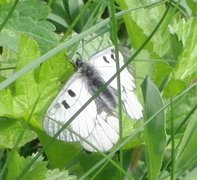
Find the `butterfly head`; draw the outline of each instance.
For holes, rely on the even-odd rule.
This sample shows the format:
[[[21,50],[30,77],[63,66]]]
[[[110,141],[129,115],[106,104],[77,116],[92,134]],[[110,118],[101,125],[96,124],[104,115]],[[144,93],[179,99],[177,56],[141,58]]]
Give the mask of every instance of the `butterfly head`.
[[[84,62],[80,59],[77,59],[76,61],[76,65],[78,69],[78,71],[82,74],[87,77],[93,77],[94,75],[94,73],[92,68],[89,64],[88,66],[88,63]]]
[[[83,63],[81,59],[77,58],[76,62],[75,63],[77,67],[78,68],[82,67]]]

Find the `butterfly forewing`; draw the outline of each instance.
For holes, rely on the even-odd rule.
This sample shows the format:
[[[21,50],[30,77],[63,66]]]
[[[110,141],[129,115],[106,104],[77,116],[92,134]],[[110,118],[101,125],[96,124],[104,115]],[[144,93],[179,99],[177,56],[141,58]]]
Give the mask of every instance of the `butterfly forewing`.
[[[89,92],[87,91],[85,87],[85,83],[81,77],[76,74],[69,80],[69,82],[62,89],[49,108],[46,114],[44,122],[44,127],[47,132],[51,135],[54,136],[55,133],[74,115],[85,103],[91,96]],[[79,117],[78,115],[73,122],[68,126],[70,127],[80,134],[83,138],[87,138],[92,131],[92,130],[95,126],[95,122],[91,120],[96,118],[96,114],[95,114],[90,113],[96,111],[96,106],[93,100],[81,113]],[[66,141],[74,141],[79,140],[79,138],[70,132],[70,131],[66,129],[60,134],[59,139]]]
[[[136,96],[134,92],[135,86],[135,82],[134,78],[130,72],[125,68],[121,73],[120,75],[121,81],[121,86],[122,100],[123,106],[128,115],[133,119],[139,119],[143,116],[142,113],[142,109],[143,109]],[[113,47],[108,47],[108,48],[97,54],[90,59],[90,63],[97,69],[102,78],[106,81],[108,81],[116,72],[116,64],[115,55]],[[121,53],[119,53],[119,63],[121,68],[124,64],[124,61],[123,57]],[[115,79],[109,84],[115,89],[117,89],[117,79]]]

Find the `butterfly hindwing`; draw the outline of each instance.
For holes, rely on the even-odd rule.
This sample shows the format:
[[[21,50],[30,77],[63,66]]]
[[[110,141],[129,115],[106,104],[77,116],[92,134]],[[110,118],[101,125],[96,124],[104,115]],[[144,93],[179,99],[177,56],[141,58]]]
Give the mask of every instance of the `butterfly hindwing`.
[[[93,145],[100,151],[107,151],[113,147],[117,142],[119,138],[119,122],[118,118],[108,114],[104,113],[99,114],[94,121],[96,122],[96,125],[91,134],[89,137],[87,137],[86,141],[90,142]],[[82,142],[83,147],[87,150],[90,151],[96,151],[93,147],[88,144],[84,142]]]
[[[115,143],[117,143],[119,136],[119,122],[117,118],[113,116],[106,113],[97,114],[97,108],[94,100],[70,123],[67,129],[64,129],[58,137],[58,139],[65,141],[81,141],[81,142],[85,149],[91,151],[96,151],[91,146],[81,140],[80,137],[84,138],[88,142],[93,145],[101,151],[106,151],[112,148]],[[88,91],[85,80],[79,74],[75,74],[67,83],[62,89],[57,96],[50,106],[46,114],[44,121],[44,128],[49,135],[54,136],[61,127],[82,107],[92,95]],[[74,131],[73,134],[70,130]]]

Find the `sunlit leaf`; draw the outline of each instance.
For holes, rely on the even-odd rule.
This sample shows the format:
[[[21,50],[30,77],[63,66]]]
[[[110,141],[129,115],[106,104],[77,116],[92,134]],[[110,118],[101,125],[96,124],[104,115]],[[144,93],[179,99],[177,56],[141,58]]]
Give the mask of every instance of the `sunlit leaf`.
[[[157,115],[145,126],[144,131],[145,144],[147,168],[148,168],[148,175],[149,179],[158,179],[158,178],[162,164],[166,143],[165,121],[165,116],[164,111],[162,111]],[[160,94],[157,88],[151,81],[147,76],[142,85],[143,89],[143,94],[145,101],[144,117],[144,121],[145,123],[160,110],[163,106],[163,102]]]

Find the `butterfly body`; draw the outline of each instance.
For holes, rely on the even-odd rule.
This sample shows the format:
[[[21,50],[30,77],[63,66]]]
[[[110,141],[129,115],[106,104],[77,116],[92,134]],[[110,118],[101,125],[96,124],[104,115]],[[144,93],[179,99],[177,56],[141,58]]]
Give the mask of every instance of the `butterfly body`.
[[[81,74],[81,78],[83,78],[85,85],[90,94],[93,94],[105,84],[105,82],[101,76],[99,74],[95,68],[91,65],[78,59],[76,63],[78,69],[78,73]],[[113,94],[117,94],[117,91],[109,85],[99,96],[95,98],[95,102],[97,107],[97,114],[99,114],[103,111],[105,111],[109,113],[113,111],[117,106],[117,97]]]
[[[44,121],[44,128],[49,135],[53,136],[92,96],[94,94],[112,77],[116,71],[116,62],[113,47],[109,47],[90,58],[90,61],[86,62],[77,59],[76,63],[77,71],[65,85],[50,106],[46,113]],[[117,100],[117,81],[115,78],[106,88],[103,92],[102,92],[82,111],[58,137],[60,140],[69,141],[80,141],[84,148],[89,151],[96,151],[95,148],[90,145],[91,144],[101,151],[107,151],[112,148],[114,144],[116,144],[119,138],[119,122],[116,110],[118,105]],[[125,69],[121,74],[121,87],[123,107],[130,117],[134,119],[140,119],[142,116],[142,106],[138,101],[133,91],[135,87],[133,76]],[[123,65],[123,58],[120,52],[120,65]],[[85,138],[86,142],[80,138]],[[73,131],[77,133],[72,133]]]

